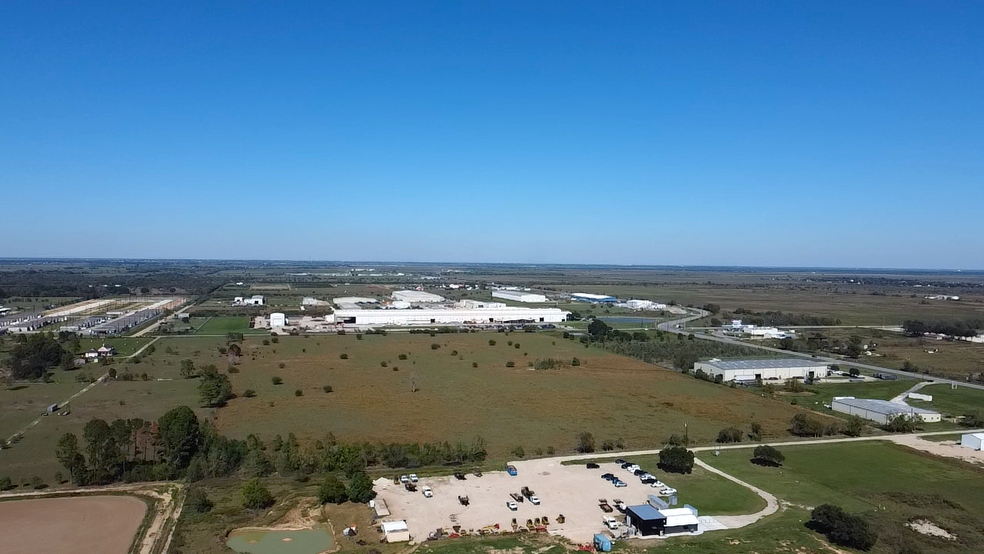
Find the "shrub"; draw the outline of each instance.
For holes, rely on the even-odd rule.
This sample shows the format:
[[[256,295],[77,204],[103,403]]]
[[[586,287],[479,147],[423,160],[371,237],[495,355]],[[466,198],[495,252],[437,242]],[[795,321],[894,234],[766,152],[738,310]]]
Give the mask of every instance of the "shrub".
[[[514,346],[516,349],[520,349],[521,347],[520,343],[515,343]]]
[[[278,366],[280,369],[284,369],[286,366],[284,362],[280,362],[278,365]]]
[[[456,350],[452,350],[451,354],[452,356],[456,356],[458,355],[458,351]]]
[[[591,432],[583,431],[577,435],[577,445],[575,450],[580,453],[590,453],[595,451],[595,440]]]
[[[270,341],[268,339],[264,339],[262,342],[263,345],[265,346],[270,344]]]
[[[357,334],[356,337],[357,340],[363,340],[363,335],[361,334]]]
[[[507,346],[513,346],[513,341],[507,341]]]
[[[512,455],[518,458],[522,458],[525,456],[525,452],[522,446],[517,446],[511,450]]]
[[[886,431],[896,433],[911,433],[917,431],[918,423],[922,420],[917,416],[910,416],[906,414],[900,414],[881,427]]]
[[[506,363],[506,367],[511,368],[515,367],[515,362],[511,361],[507,361]]]
[[[252,478],[242,484],[239,491],[242,499],[243,506],[248,509],[262,509],[268,507],[273,504],[274,500],[268,489],[260,482],[258,478]]]
[[[303,396],[303,391],[300,389],[298,389],[294,391],[294,393],[295,397],[299,397]]]
[[[431,350],[436,350],[440,348],[441,347],[440,344],[436,343],[432,343],[430,346]]]
[[[490,346],[495,346],[497,341],[489,339],[488,344]]]
[[[870,550],[874,545],[878,536],[871,530],[866,522],[858,516],[846,513],[843,509],[835,505],[823,504],[813,509],[810,520],[806,526],[825,535],[831,543],[866,551]]]
[[[348,355],[349,354],[344,353],[340,354],[339,358],[343,360],[347,360],[348,359]]]
[[[219,355],[224,355],[227,353],[227,349],[224,347],[220,347],[222,346],[218,347],[218,352],[221,354]]]
[[[386,361],[383,361],[379,363],[382,368],[386,368],[388,364],[387,363]]]
[[[247,398],[251,398],[256,396],[256,392],[252,389],[247,389],[243,391],[243,396]]]
[[[375,493],[373,489],[372,481],[368,475],[362,471],[358,471],[353,475],[348,488],[348,497],[352,502],[361,503],[365,503],[375,497]]]
[[[478,368],[478,364],[477,362],[473,362],[472,365],[473,368]]]
[[[279,338],[275,336],[271,339],[271,342],[275,344],[278,343],[279,343]]]
[[[581,365],[579,358],[575,357],[574,357],[571,362],[571,366],[572,366],[576,367]]]
[[[844,432],[847,435],[853,437],[858,437],[862,435],[864,427],[864,422],[862,418],[856,415],[852,415],[848,417]]]
[[[734,443],[741,442],[743,433],[735,427],[729,427],[719,431],[716,440],[719,443]]]
[[[762,428],[761,424],[755,422],[750,423],[751,431],[749,435],[752,440],[757,441],[761,440]]]
[[[205,490],[200,487],[193,487],[188,491],[186,503],[193,510],[198,513],[207,513],[214,507],[214,503],[209,498]]]
[[[659,467],[667,472],[687,474],[691,473],[694,465],[694,453],[682,446],[671,446],[660,451],[659,456]]]
[[[614,449],[614,441],[610,439],[607,439],[603,441],[602,446],[602,450],[607,451],[615,450]]]
[[[407,355],[405,354],[399,354],[398,359],[399,357],[399,360],[403,361],[407,360]]]
[[[326,385],[322,387],[324,392],[327,393],[329,393],[333,392],[333,387],[330,385]]]
[[[279,385],[283,383],[283,379],[279,376],[275,376],[271,378],[271,383],[274,385]]]
[[[555,453],[555,448],[552,446],[548,446],[546,450],[547,455],[549,456],[553,456]]]
[[[804,414],[796,414],[791,421],[790,433],[799,436],[818,437],[822,436],[825,428],[821,422]]]
[[[784,461],[784,456],[780,451],[773,447],[768,445],[762,445],[756,447],[753,452],[752,464],[763,465],[777,467],[781,465]]]
[[[332,475],[327,477],[323,483],[318,487],[317,497],[320,504],[330,503],[337,504],[341,504],[348,500],[348,493],[343,483],[336,477]]]

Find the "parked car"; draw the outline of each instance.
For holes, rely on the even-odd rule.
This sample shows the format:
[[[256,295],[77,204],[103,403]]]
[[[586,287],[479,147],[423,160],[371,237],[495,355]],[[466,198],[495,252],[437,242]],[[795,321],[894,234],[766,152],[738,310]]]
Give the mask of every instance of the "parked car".
[[[634,473],[640,470],[640,466],[639,466],[635,464],[632,464],[625,468],[627,472]]]
[[[616,458],[615,461],[615,463],[620,465],[623,464],[627,463],[626,460],[620,458]]]
[[[623,481],[619,480],[615,480],[617,481],[614,481],[614,486],[617,488],[623,487],[627,487],[627,484]]]
[[[540,503],[540,499],[535,495],[531,495],[527,498],[531,503],[535,505],[539,505]]]
[[[610,480],[616,477],[611,473],[606,473],[601,476],[601,477],[606,480]]]
[[[586,464],[586,468],[589,469],[597,469],[600,467],[599,464],[591,462],[589,462]]]
[[[661,489],[659,492],[660,495],[669,496],[673,495],[677,493],[676,489],[669,487],[668,487]]]
[[[666,488],[666,485],[657,479],[657,480],[649,485],[653,488],[659,489]]]
[[[512,501],[507,501],[506,504],[508,509],[512,511],[517,511],[518,509],[518,505],[516,502]]]
[[[624,462],[619,466],[623,469],[626,469],[632,465],[633,465],[632,463],[628,462]]]
[[[634,475],[639,476],[645,475],[646,473],[644,470],[640,469],[636,469],[633,473]]]
[[[619,526],[619,522],[615,518],[611,516],[604,516],[603,519],[605,526],[609,529],[613,531],[618,530]]]
[[[433,495],[431,488],[428,486],[423,486],[422,488],[422,492],[426,499],[427,498],[431,498]]]
[[[409,482],[409,479],[407,475],[401,475],[400,478],[400,482],[403,484],[405,484]]]
[[[506,468],[507,473],[511,476],[517,476],[518,472],[516,467],[512,465],[507,465]]]
[[[415,474],[410,474],[409,477],[410,481],[415,483],[418,482],[418,476]]]

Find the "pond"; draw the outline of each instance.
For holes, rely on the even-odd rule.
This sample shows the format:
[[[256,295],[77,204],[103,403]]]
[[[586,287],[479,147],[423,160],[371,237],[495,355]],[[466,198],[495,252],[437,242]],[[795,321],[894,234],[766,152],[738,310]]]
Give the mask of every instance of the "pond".
[[[228,536],[227,546],[236,552],[256,554],[316,554],[329,550],[333,545],[333,539],[330,533],[324,528],[316,528],[302,530],[280,531],[247,530],[235,531]]]

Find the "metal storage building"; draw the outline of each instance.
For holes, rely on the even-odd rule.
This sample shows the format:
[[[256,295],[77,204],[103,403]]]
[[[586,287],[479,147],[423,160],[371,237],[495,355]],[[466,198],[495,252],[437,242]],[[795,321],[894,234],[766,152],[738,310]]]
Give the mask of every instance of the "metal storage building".
[[[792,378],[807,378],[817,376],[826,376],[828,365],[823,362],[818,362],[800,358],[785,359],[722,360],[716,359],[695,363],[694,367],[714,376],[723,375],[723,381],[785,380]]]
[[[328,323],[374,326],[452,325],[465,324],[532,323],[562,323],[570,313],[556,308],[539,308],[505,307],[503,308],[443,309],[375,309],[337,310],[325,318]]]
[[[411,302],[412,303],[436,303],[445,301],[445,298],[439,295],[434,294],[421,291],[411,290],[402,290],[400,291],[394,291],[392,294],[392,300]]]
[[[626,525],[635,528],[638,533],[643,536],[648,536],[681,533],[690,533],[698,531],[699,521],[691,508],[658,509],[649,504],[626,507]]]
[[[270,316],[270,327],[283,327],[287,325],[288,319],[284,313],[272,313]]]
[[[545,295],[525,291],[511,290],[498,290],[492,292],[492,297],[495,298],[527,303],[543,303],[548,301]]]
[[[614,303],[618,300],[616,297],[607,295],[601,295],[589,293],[572,293],[571,296],[572,300],[581,302],[600,303]]]
[[[852,397],[835,397],[832,401],[831,406],[834,411],[858,416],[882,424],[886,424],[899,415],[919,416],[925,423],[941,422],[941,413],[911,406],[901,403],[896,403],[884,400],[868,399],[860,399]]]
[[[984,450],[984,433],[970,433],[962,435],[961,440],[961,446],[971,448],[974,450]]]

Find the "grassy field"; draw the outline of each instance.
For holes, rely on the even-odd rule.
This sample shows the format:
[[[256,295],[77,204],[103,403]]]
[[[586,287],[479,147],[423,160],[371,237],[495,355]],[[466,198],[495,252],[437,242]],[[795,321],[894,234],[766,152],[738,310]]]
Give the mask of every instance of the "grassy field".
[[[647,364],[541,334],[478,334],[365,336],[281,337],[278,343],[263,345],[260,338],[247,338],[239,373],[230,375],[235,391],[254,389],[256,398],[236,398],[218,412],[217,425],[222,431],[239,438],[253,432],[265,437],[294,431],[300,437],[317,438],[331,432],[340,439],[402,442],[486,439],[494,456],[506,456],[514,446],[523,446],[528,452],[553,447],[559,452],[571,451],[577,433],[585,429],[601,439],[622,437],[629,448],[656,446],[670,433],[680,433],[688,422],[692,439],[709,443],[724,426],[760,421],[769,436],[783,436],[794,407],[747,392],[710,384]],[[527,369],[538,358],[581,359],[581,366],[537,371]],[[282,377],[283,385],[272,385],[271,377]],[[328,395],[321,390],[326,384],[335,390]],[[168,343],[184,347],[183,340],[173,339]]]
[[[248,333],[255,332],[268,334],[267,331],[251,329],[249,318],[245,316],[225,316],[221,317],[211,317],[198,329],[197,334],[206,335],[224,335],[231,332]]]
[[[924,387],[917,392],[934,396],[932,402],[928,402],[911,399],[906,401],[914,406],[923,407],[939,411],[945,415],[960,416],[977,411],[984,410],[984,391],[966,388],[951,389],[949,385],[938,384]]]
[[[892,541],[901,540],[915,543],[925,552],[980,552],[984,547],[984,470],[955,461],[922,454],[888,443],[868,442],[864,443],[787,447],[781,450],[787,458],[781,469],[750,464],[750,451],[724,451],[718,457],[702,456],[708,463],[741,479],[775,494],[782,500],[801,507],[813,507],[823,503],[836,504],[851,512],[864,513],[883,537],[873,552],[895,552]],[[920,535],[904,527],[904,523],[915,518],[928,519],[958,536],[958,541],[951,542]]]
[[[133,354],[138,350],[153,340],[151,337],[118,337],[114,338],[94,338],[80,339],[80,344],[83,352],[106,345],[114,347],[117,352],[117,356],[128,356]]]

